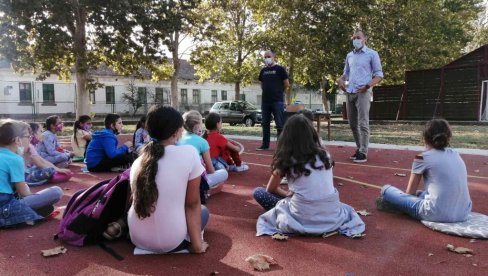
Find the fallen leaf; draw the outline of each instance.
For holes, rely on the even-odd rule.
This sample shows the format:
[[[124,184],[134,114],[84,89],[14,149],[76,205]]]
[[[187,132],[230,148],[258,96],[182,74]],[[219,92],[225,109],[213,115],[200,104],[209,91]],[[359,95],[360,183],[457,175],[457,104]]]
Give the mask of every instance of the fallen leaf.
[[[210,276],[217,275],[221,274],[217,271],[214,271],[210,273]]]
[[[475,173],[479,173],[481,171],[479,170],[474,170]]]
[[[281,241],[285,241],[289,239],[289,237],[288,236],[277,233],[278,234],[274,234],[272,237],[272,239]]]
[[[271,257],[266,255],[260,254],[256,254],[246,258],[245,260],[252,265],[255,270],[262,271],[270,269],[270,265],[272,265],[277,264],[275,260]]]
[[[404,173],[396,173],[394,174],[395,176],[406,177],[406,174]]]
[[[399,163],[399,161],[393,161],[393,163]]]
[[[428,253],[428,255],[429,257],[435,255],[432,253]]]
[[[474,263],[472,265],[476,267],[478,265]]]
[[[469,243],[470,241],[470,243],[474,243],[478,241],[475,239],[470,239]]]
[[[345,184],[341,183],[336,184],[339,186],[343,186]]]
[[[53,256],[66,253],[67,251],[67,249],[66,248],[62,246],[59,246],[54,248],[45,250],[41,250],[43,256],[46,257]]]
[[[247,207],[249,205],[244,205],[244,207]]]
[[[233,188],[236,188],[236,185],[232,185]]]
[[[459,254],[473,254],[473,250],[469,249],[470,248],[458,247],[453,246],[455,245],[448,244],[447,247],[448,250]]]
[[[364,237],[365,236],[367,235],[363,233],[359,234],[356,234],[349,237],[352,239],[360,239]]]
[[[357,213],[363,216],[371,216],[372,214],[366,210],[360,210],[358,211],[357,212]]]
[[[28,238],[33,238],[33,236],[31,235],[29,235]]]
[[[350,179],[354,179],[354,177],[352,176],[346,176]]]
[[[365,188],[363,189],[369,188],[365,185],[361,185],[361,188]]]
[[[465,257],[472,257],[474,255],[470,254],[464,254]]]
[[[325,233],[321,236],[324,238],[331,237],[329,236],[337,235],[338,233],[338,231],[333,231],[331,232]]]

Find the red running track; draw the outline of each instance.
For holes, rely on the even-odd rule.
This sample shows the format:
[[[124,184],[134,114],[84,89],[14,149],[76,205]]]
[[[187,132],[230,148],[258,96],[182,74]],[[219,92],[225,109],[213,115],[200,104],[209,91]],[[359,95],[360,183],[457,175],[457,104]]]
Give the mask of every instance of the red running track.
[[[481,240],[471,243],[469,239],[445,235],[431,230],[405,216],[375,211],[374,201],[380,191],[372,186],[364,186],[350,181],[354,181],[380,186],[388,183],[402,188],[406,187],[408,177],[398,177],[394,173],[408,173],[415,152],[396,150],[370,150],[367,164],[353,164],[348,158],[354,149],[345,147],[328,147],[336,163],[333,174],[344,179],[334,181],[343,201],[359,210],[365,209],[371,212],[372,216],[362,217],[366,224],[366,235],[363,239],[355,240],[336,235],[325,239],[320,237],[291,237],[287,242],[279,242],[267,237],[255,237],[255,220],[263,211],[251,198],[253,188],[266,184],[269,176],[272,151],[260,152],[253,151],[260,143],[256,141],[240,141],[246,149],[242,156],[243,161],[250,163],[250,170],[242,173],[232,173],[222,192],[211,197],[208,204],[212,216],[204,237],[210,245],[208,252],[202,255],[166,255],[132,256],[133,245],[126,241],[118,241],[109,244],[126,259],[118,261],[96,246],[78,248],[69,246],[66,254],[49,258],[42,257],[39,251],[61,245],[51,238],[56,230],[59,217],[34,226],[0,231],[0,275],[125,275],[129,274],[172,275],[208,275],[216,270],[222,275],[237,275],[258,274],[243,260],[249,255],[261,253],[274,257],[279,264],[266,274],[273,275],[394,275],[488,275],[488,247],[486,241]],[[488,214],[488,156],[464,155],[468,169],[470,190],[474,205],[473,211]],[[116,175],[112,173],[101,174],[81,173],[81,164],[75,164],[70,167],[76,174],[69,183],[62,184],[65,194],[59,205],[60,209],[67,203],[71,195],[79,189]],[[474,255],[470,258],[446,251],[447,243],[474,249]]]

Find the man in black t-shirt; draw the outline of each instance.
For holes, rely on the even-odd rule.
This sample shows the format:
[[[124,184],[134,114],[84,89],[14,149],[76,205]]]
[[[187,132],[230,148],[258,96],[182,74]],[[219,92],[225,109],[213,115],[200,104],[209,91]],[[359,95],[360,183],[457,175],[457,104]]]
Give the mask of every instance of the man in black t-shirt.
[[[271,51],[266,51],[264,56],[265,60],[264,61],[266,65],[261,71],[259,75],[259,81],[261,82],[262,94],[262,102],[261,106],[262,114],[262,124],[263,134],[262,145],[256,150],[268,150],[270,142],[270,128],[271,114],[273,114],[278,134],[278,137],[283,127],[284,117],[284,91],[289,87],[288,75],[285,68],[275,63],[274,58],[274,53]]]

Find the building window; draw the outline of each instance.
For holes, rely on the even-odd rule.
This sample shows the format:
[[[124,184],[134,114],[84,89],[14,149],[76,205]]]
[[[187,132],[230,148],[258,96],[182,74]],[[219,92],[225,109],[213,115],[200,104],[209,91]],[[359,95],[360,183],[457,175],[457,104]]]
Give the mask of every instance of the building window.
[[[32,96],[31,83],[19,83],[19,90],[20,102],[25,103],[31,103],[32,101]]]
[[[181,89],[181,103],[184,104],[188,104],[188,98],[187,89]]]
[[[211,102],[214,103],[218,101],[217,96],[218,98],[217,94],[217,90],[212,90],[211,93]]]
[[[89,91],[89,99],[91,104],[95,104],[96,102],[95,95],[95,91]]]
[[[163,104],[168,104],[170,103],[169,96],[169,92],[170,92],[168,88],[156,88],[155,91],[156,92],[155,99],[156,103]]]
[[[54,103],[55,101],[54,84],[43,84],[43,102],[46,103]]]
[[[240,99],[241,101],[245,101],[246,99],[246,95],[242,93],[241,95],[240,93]]]
[[[193,99],[193,104],[200,104],[200,90],[198,89],[193,89],[193,94],[192,101]]]
[[[146,104],[147,102],[147,91],[146,87],[138,87],[137,94],[137,100],[140,105]]]
[[[223,90],[221,92],[221,100],[223,101],[227,100],[227,91]]]
[[[115,99],[114,86],[106,86],[105,88],[106,100],[106,104],[115,104]]]

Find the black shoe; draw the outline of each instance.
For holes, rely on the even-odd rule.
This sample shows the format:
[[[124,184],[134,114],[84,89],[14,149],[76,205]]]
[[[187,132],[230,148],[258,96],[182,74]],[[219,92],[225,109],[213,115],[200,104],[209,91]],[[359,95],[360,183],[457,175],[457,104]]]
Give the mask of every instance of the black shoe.
[[[358,152],[356,156],[356,159],[353,160],[353,162],[358,163],[362,163],[367,162],[367,158],[366,155],[360,152]]]
[[[263,146],[263,145],[258,148],[255,149],[258,151],[262,151],[269,150],[269,147]]]
[[[35,209],[35,212],[39,215],[45,218],[46,217],[50,215],[54,211],[54,207],[53,205],[49,205],[38,209]]]
[[[355,153],[351,156],[350,157],[351,160],[355,160],[356,159],[359,152],[359,151],[360,150],[356,149]]]

